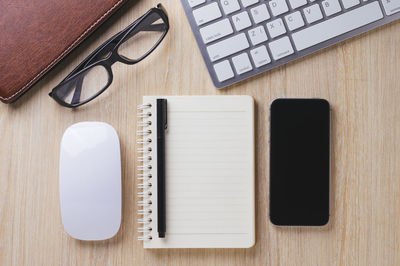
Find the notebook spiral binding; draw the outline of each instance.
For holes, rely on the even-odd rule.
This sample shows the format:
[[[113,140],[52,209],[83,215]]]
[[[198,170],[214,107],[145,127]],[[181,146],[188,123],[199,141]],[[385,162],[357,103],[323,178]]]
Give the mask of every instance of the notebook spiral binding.
[[[137,238],[143,241],[147,241],[152,239],[151,233],[152,229],[152,221],[151,217],[152,211],[151,207],[152,205],[152,194],[151,189],[152,185],[151,181],[152,177],[151,171],[152,167],[152,148],[149,146],[152,141],[151,136],[152,132],[150,128],[152,122],[148,119],[152,116],[151,109],[151,104],[138,105],[138,112],[137,116],[140,121],[136,124],[138,128],[137,133],[137,142],[138,146],[137,151],[139,155],[138,160],[139,165],[137,168],[138,173],[137,178],[141,183],[138,184],[138,206],[142,208],[138,210],[139,219],[138,217],[138,225],[139,223],[138,231],[141,235]]]

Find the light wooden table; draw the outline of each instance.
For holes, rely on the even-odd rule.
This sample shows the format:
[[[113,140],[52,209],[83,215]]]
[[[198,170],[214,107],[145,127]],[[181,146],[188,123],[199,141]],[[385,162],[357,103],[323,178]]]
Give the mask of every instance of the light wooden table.
[[[29,92],[13,105],[0,104],[0,265],[380,265],[400,265],[400,21],[396,22],[321,52],[223,90],[216,90],[211,82],[180,3],[176,0],[163,1],[169,13],[171,29],[163,43],[148,59],[134,66],[114,65],[114,82],[105,95],[84,107],[72,110],[60,106],[47,96],[48,92],[93,49],[159,2],[148,0],[129,4],[60,64]],[[256,99],[256,161],[257,243],[252,249],[144,250],[137,238],[135,169],[136,161],[135,146],[136,106],[141,103],[142,95],[179,95],[222,94],[248,94]],[[268,128],[269,102],[278,97],[319,97],[329,99],[333,109],[333,127],[332,131],[333,153],[332,177],[333,197],[331,223],[326,229],[289,228],[283,229],[274,227],[268,220]],[[73,240],[64,232],[60,216],[58,184],[59,143],[65,128],[78,121],[104,121],[115,127],[121,140],[123,173],[123,221],[119,234],[111,240],[96,243]]]

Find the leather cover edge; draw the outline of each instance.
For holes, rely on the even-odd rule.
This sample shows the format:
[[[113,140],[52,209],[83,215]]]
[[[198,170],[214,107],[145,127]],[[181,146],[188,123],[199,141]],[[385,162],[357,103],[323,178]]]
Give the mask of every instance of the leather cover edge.
[[[30,81],[20,88],[15,90],[13,94],[9,96],[0,96],[0,101],[4,103],[11,103],[15,101],[34,85],[38,81],[50,70],[68,54],[77,46],[84,40],[103,22],[110,16],[120,7],[128,0],[119,0],[99,18],[93,23],[70,45],[60,54],[44,68],[35,75]]]

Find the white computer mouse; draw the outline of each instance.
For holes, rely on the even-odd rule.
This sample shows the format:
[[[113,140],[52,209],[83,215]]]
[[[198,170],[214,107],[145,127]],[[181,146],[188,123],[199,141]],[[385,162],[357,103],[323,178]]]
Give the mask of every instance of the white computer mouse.
[[[65,132],[61,140],[60,161],[59,178],[60,200],[62,221],[65,230],[71,237],[82,240],[103,240],[111,238],[118,232],[121,221],[121,210],[122,204],[120,144],[117,133],[113,127],[108,124],[100,122],[81,122],[70,126]]]

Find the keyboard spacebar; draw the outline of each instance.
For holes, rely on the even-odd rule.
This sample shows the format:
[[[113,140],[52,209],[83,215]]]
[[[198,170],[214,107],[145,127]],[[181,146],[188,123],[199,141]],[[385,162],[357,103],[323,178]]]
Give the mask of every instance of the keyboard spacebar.
[[[297,50],[300,51],[335,37],[383,18],[382,12],[378,2],[376,1],[345,13],[300,31],[292,34],[292,37]]]

